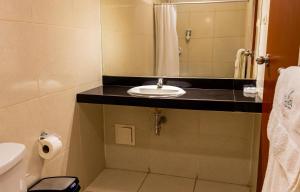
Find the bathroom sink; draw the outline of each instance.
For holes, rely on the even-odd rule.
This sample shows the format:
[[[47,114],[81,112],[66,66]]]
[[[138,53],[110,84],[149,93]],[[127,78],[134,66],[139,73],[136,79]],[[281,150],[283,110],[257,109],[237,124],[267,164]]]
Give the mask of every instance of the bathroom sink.
[[[145,86],[140,86],[132,88],[127,91],[127,93],[133,96],[141,97],[156,98],[163,98],[174,97],[178,97],[186,93],[184,90],[178,87],[166,85],[161,86],[163,87],[159,87],[156,85],[147,85]]]

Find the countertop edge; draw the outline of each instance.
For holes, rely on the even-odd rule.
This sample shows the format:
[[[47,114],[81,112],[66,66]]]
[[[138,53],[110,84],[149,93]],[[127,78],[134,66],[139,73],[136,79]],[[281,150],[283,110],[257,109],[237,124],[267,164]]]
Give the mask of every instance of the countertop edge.
[[[247,101],[225,100],[215,100],[191,99],[186,99],[182,98],[178,99],[174,98],[147,98],[130,96],[116,95],[108,95],[92,94],[88,94],[89,90],[78,94],[77,93],[76,99],[78,103],[102,104],[119,105],[131,106],[148,107],[163,108],[180,109],[201,110],[220,111],[241,112],[262,113],[262,103],[260,102]]]

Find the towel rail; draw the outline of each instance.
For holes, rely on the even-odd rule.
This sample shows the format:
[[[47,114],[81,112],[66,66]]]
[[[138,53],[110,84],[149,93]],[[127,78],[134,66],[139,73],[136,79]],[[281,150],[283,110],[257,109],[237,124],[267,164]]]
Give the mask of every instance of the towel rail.
[[[242,2],[249,2],[249,0],[201,0],[197,1],[193,1],[179,2],[163,3],[154,3],[155,6],[157,6],[165,4],[179,5],[188,4],[202,4],[217,3],[227,3]]]

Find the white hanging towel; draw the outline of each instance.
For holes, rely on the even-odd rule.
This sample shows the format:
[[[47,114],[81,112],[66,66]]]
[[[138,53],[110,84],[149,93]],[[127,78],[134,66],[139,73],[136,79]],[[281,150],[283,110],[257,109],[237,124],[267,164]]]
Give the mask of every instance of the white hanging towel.
[[[300,67],[295,67],[297,66],[282,70],[276,86],[272,112],[271,113],[268,126],[268,138],[270,142],[269,158],[267,170],[262,192],[300,192],[300,83]]]
[[[239,79],[244,79],[246,76],[246,60],[244,54],[246,50],[244,49],[240,49],[237,51],[235,63],[234,78]]]
[[[179,72],[180,68],[179,63],[179,47],[177,31],[176,26],[177,18],[176,9],[174,5],[168,4],[163,4],[155,7],[155,13],[156,47],[156,75],[161,76],[175,76],[175,77],[179,76]]]

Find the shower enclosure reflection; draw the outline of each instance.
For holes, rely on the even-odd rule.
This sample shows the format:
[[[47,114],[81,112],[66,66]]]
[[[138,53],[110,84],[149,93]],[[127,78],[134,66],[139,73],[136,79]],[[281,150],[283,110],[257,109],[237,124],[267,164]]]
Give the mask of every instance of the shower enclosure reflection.
[[[188,77],[233,78],[244,78],[251,79],[256,78],[256,65],[252,60],[255,3],[254,0],[242,0],[234,1],[230,0],[210,1],[195,0],[191,2],[187,2],[182,0],[167,1],[159,0],[139,0],[131,1],[117,0],[113,1],[109,0],[101,0],[102,39],[103,61],[104,75],[123,76],[155,76]]]

